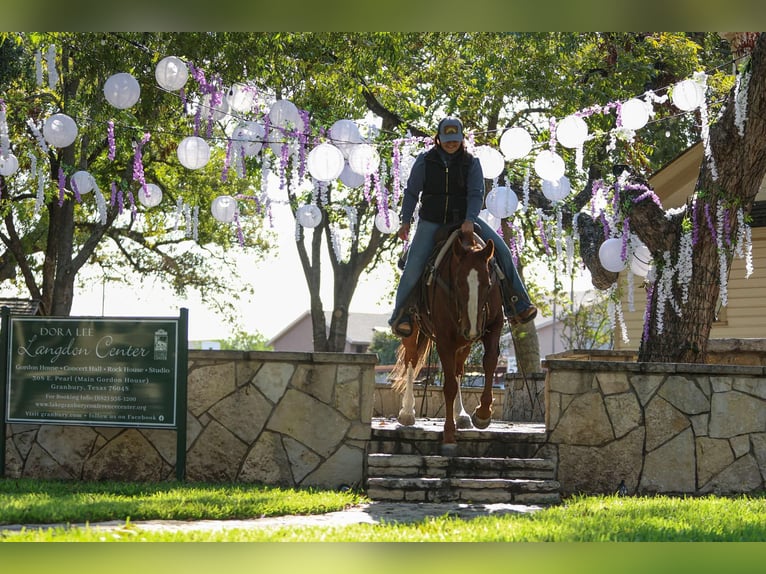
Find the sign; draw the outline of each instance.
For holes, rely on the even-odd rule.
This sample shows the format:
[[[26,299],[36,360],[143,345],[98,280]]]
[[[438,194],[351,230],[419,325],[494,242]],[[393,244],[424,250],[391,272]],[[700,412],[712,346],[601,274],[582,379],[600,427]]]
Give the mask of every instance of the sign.
[[[179,387],[179,321],[175,319],[10,317],[7,356],[7,372],[6,423],[84,424],[108,426],[176,428],[176,404]]]

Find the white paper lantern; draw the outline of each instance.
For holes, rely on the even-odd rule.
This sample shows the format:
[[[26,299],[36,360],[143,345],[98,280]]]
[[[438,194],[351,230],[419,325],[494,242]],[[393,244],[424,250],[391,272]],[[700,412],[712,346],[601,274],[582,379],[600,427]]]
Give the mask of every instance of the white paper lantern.
[[[603,242],[599,249],[599,259],[603,267],[607,270],[613,272],[619,272],[625,269],[627,262],[622,259],[622,248],[623,242],[622,238],[611,238]]]
[[[361,175],[370,175],[378,169],[380,162],[380,158],[376,149],[372,146],[368,144],[358,144],[349,152],[348,163],[352,170]]]
[[[296,218],[299,224],[306,228],[313,228],[319,225],[322,220],[322,212],[315,204],[307,204],[299,207],[296,211]]]
[[[645,244],[641,243],[634,250],[630,262],[630,268],[633,274],[643,277],[646,277],[653,264],[653,258],[648,248]]]
[[[564,147],[573,149],[582,146],[586,140],[588,135],[588,127],[585,121],[580,116],[570,115],[561,120],[556,127],[556,140]]]
[[[340,181],[346,186],[350,188],[355,188],[359,187],[363,185],[365,181],[365,176],[357,173],[351,169],[351,168],[346,161],[342,172],[339,177]]]
[[[197,136],[190,136],[183,139],[179,144],[177,150],[177,155],[181,164],[189,169],[199,169],[203,167],[208,163],[210,156],[210,149],[208,143],[203,139]]]
[[[396,212],[389,210],[390,211],[377,213],[375,220],[376,227],[384,234],[391,234],[398,231],[400,224],[399,217]]]
[[[246,157],[256,156],[261,149],[265,138],[265,129],[260,123],[253,121],[250,121],[239,124],[232,133],[232,140],[238,143]]]
[[[501,186],[493,189],[488,193],[485,201],[488,212],[495,217],[501,219],[510,217],[516,210],[518,206],[518,198],[515,192],[509,187]]]
[[[333,144],[341,150],[346,159],[356,143],[360,145],[364,141],[360,133],[358,125],[352,120],[346,119],[342,119],[335,122],[329,129],[329,136]]]
[[[78,131],[76,124],[70,116],[60,113],[52,115],[46,119],[43,128],[43,134],[44,138],[49,144],[60,148],[64,148],[70,145],[75,141]]]
[[[310,174],[318,181],[327,182],[337,179],[341,174],[344,168],[345,162],[342,152],[335,146],[329,143],[321,143],[311,150],[308,155],[306,161],[306,166]]]
[[[94,178],[88,171],[81,170],[74,173],[71,177],[71,182],[74,188],[75,186],[79,195],[84,195],[90,193],[95,188],[96,184]]]
[[[174,56],[168,56],[159,61],[155,69],[155,77],[159,86],[168,91],[177,91],[184,87],[188,79],[189,74],[187,65],[180,59]]]
[[[633,98],[621,104],[621,122],[623,127],[632,130],[637,130],[643,128],[647,123],[649,119],[649,104],[637,98]]]
[[[690,111],[699,107],[704,101],[705,95],[703,87],[697,82],[688,78],[676,84],[673,88],[671,96],[672,103],[678,108],[683,111]]]
[[[229,113],[229,107],[228,100],[224,97],[215,107],[213,104],[213,94],[205,94],[202,98],[200,105],[201,109],[201,117],[206,121],[212,120],[213,122],[218,122],[224,119]]]
[[[105,82],[103,89],[106,100],[114,107],[120,109],[128,109],[137,103],[140,97],[140,86],[137,80],[131,74],[122,72],[112,75]]]
[[[236,199],[228,195],[215,197],[211,205],[211,212],[214,218],[219,221],[225,223],[232,222],[235,218],[237,211],[237,204]]]
[[[541,179],[556,182],[564,176],[565,170],[565,165],[563,159],[556,153],[549,150],[542,150],[537,156],[534,163],[534,168],[536,172]]]
[[[285,129],[296,129],[300,132],[306,131],[298,109],[291,101],[285,99],[281,99],[275,101],[270,108],[268,115],[272,125]]]
[[[493,179],[497,177],[502,173],[505,166],[505,161],[503,155],[495,149],[486,145],[475,147],[474,154],[478,159],[481,165],[484,179]]]
[[[18,169],[19,165],[17,157],[11,153],[6,156],[0,156],[0,175],[5,176],[9,176],[14,174]]]
[[[151,183],[147,183],[145,189],[142,185],[137,191],[139,202],[148,208],[154,207],[160,204],[163,196],[161,188],[155,184]]]
[[[490,213],[488,209],[484,209],[479,212],[479,217],[485,221],[492,229],[496,230],[500,227],[501,223],[499,219]]]
[[[553,202],[557,202],[566,198],[569,194],[571,190],[571,185],[570,181],[566,176],[562,176],[559,180],[555,181],[543,180],[542,185],[542,194],[548,199]]]
[[[507,130],[503,133],[500,139],[499,146],[501,151],[507,160],[519,159],[528,155],[532,148],[533,143],[530,134],[524,129],[519,127],[515,127]]]
[[[250,112],[255,101],[255,94],[253,88],[245,84],[240,83],[236,83],[232,85],[227,94],[227,101],[231,109],[237,112],[245,113]]]

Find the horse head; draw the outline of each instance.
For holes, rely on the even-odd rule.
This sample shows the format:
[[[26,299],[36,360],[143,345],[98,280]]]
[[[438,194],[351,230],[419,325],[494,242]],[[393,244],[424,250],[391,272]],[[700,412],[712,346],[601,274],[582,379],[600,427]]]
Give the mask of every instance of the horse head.
[[[457,322],[460,336],[471,342],[482,335],[486,320],[488,302],[493,285],[491,278],[489,262],[494,254],[494,243],[490,239],[483,248],[475,244],[467,247],[461,240],[455,240],[453,244],[453,267],[452,280],[457,309]]]

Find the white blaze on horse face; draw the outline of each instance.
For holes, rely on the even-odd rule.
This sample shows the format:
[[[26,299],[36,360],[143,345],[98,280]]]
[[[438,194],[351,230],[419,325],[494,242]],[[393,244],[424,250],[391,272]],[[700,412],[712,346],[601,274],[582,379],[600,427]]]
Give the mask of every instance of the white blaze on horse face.
[[[467,276],[468,293],[467,310],[470,328],[469,337],[472,339],[478,337],[479,295],[479,282],[477,270],[472,269]]]

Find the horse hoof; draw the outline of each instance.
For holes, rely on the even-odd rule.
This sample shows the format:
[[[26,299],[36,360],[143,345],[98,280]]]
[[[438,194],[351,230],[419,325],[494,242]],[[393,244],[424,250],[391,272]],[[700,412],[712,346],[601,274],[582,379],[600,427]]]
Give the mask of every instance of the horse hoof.
[[[400,412],[397,419],[400,424],[404,426],[415,426],[415,417],[414,413],[406,413]]]
[[[486,429],[489,425],[491,421],[491,417],[486,419],[481,418],[474,412],[472,416],[471,415],[471,420],[474,426],[478,429]]]
[[[465,430],[466,429],[472,429],[473,427],[471,417],[466,414],[456,417],[456,428]]]
[[[457,456],[457,443],[442,443],[441,448],[441,452],[442,456],[447,456],[452,457]]]

